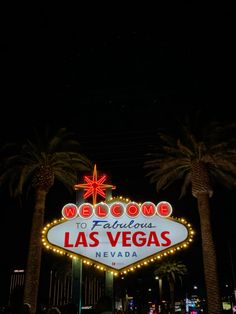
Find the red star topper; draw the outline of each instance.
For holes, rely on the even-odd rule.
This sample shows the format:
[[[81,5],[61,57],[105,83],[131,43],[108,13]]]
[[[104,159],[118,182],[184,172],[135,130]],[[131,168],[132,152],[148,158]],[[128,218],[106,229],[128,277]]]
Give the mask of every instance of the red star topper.
[[[104,183],[108,176],[104,175],[99,178],[97,176],[97,172],[96,165],[94,165],[93,175],[92,178],[87,176],[84,176],[84,181],[87,183],[77,184],[74,186],[75,190],[79,190],[77,189],[81,188],[85,190],[84,194],[84,198],[87,198],[92,195],[93,199],[93,204],[94,206],[97,202],[97,196],[98,194],[104,198],[106,198],[106,195],[104,191],[109,188],[113,189],[117,188],[115,186],[108,184],[104,184]]]

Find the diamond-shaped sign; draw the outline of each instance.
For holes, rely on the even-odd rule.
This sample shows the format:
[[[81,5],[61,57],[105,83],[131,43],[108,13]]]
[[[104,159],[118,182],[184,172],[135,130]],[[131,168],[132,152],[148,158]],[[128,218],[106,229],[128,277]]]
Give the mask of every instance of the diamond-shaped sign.
[[[150,259],[159,257],[166,252],[167,254],[186,245],[192,238],[193,232],[188,224],[183,220],[178,220],[170,217],[164,218],[156,214],[152,216],[148,217],[141,214],[135,217],[131,217],[125,214],[118,218],[109,213],[105,218],[98,217],[94,215],[85,219],[78,217],[68,220],[62,219],[46,228],[44,239],[44,244],[50,247],[56,248],[61,252],[78,255],[78,256],[96,264],[105,266],[106,268],[120,272],[135,266]]]

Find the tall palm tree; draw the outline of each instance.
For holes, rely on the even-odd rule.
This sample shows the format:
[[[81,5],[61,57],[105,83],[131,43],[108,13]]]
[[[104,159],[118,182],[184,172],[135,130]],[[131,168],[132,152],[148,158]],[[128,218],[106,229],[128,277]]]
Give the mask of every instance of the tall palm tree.
[[[182,277],[187,274],[187,268],[185,264],[184,264],[180,261],[170,258],[169,258],[164,261],[158,265],[154,271],[154,275],[159,277],[159,280],[163,280],[166,279],[168,283],[170,291],[170,310],[171,314],[176,312],[175,311],[175,284],[178,278],[181,284],[182,282]]]
[[[92,166],[88,158],[80,152],[79,144],[73,133],[64,128],[60,128],[54,134],[50,134],[47,129],[44,135],[36,133],[36,137],[33,141],[26,139],[22,144],[14,143],[6,144],[2,150],[2,165],[0,169],[0,185],[5,183],[8,184],[11,196],[16,197],[22,195],[25,190],[34,191],[34,197],[35,201],[34,205],[27,261],[23,302],[31,305],[31,314],[36,313],[38,290],[39,284],[42,248],[41,243],[41,232],[43,227],[46,197],[53,185],[55,180],[63,183],[65,187],[72,191],[77,178],[77,172],[91,170]]]
[[[222,313],[222,307],[217,268],[216,250],[214,245],[212,232],[209,200],[213,193],[213,184],[215,180],[229,188],[236,187],[236,152],[232,130],[236,126],[232,125],[225,126],[218,123],[211,123],[205,128],[199,129],[196,134],[189,124],[183,124],[180,133],[176,129],[174,135],[163,132],[159,133],[160,144],[154,148],[153,152],[149,153],[148,158],[144,163],[144,168],[149,169],[148,175],[151,183],[156,183],[156,189],[158,192],[165,189],[177,180],[183,180],[183,183],[180,197],[184,196],[188,186],[191,185],[192,191],[192,195],[197,198],[198,210],[200,219],[203,259],[205,282],[207,295],[208,311],[209,314],[216,314]]]

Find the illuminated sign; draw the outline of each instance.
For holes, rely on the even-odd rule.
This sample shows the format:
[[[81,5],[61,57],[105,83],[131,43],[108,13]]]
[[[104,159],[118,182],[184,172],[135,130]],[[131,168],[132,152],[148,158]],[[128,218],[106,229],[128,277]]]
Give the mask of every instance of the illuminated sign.
[[[71,203],[65,205],[62,210],[62,218],[51,223],[46,226],[43,231],[43,242],[46,247],[61,254],[66,254],[73,258],[77,257],[82,258],[85,263],[92,263],[103,270],[109,270],[115,273],[124,273],[148,264],[164,256],[172,254],[177,250],[187,247],[191,241],[194,233],[190,224],[183,219],[176,219],[171,216],[172,212],[172,206],[167,202],[161,202],[156,205],[151,202],[145,202],[141,204],[128,201],[120,197],[121,198],[114,198],[107,202],[103,202],[96,204],[85,203],[78,205]]]
[[[109,189],[115,189],[116,187],[112,185],[103,183],[106,181],[107,177],[106,175],[102,175],[101,177],[98,177],[96,165],[94,165],[93,175],[92,177],[86,176],[84,176],[84,183],[74,185],[75,190],[81,189],[85,189],[84,196],[85,199],[92,195],[94,206],[97,202],[97,196],[99,195],[103,197],[104,198],[106,198],[105,190]]]

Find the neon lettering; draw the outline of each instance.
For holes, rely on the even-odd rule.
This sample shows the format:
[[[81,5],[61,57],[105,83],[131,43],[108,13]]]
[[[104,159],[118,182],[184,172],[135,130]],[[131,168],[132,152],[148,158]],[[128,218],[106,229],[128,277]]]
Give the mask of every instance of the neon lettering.
[[[132,218],[138,217],[140,214],[146,217],[151,217],[155,215],[162,217],[169,217],[172,212],[172,206],[168,202],[162,201],[155,206],[152,202],[146,202],[141,205],[134,202],[131,202],[123,205],[122,203],[118,202],[113,203],[109,206],[108,204],[104,203],[99,203],[94,206],[89,203],[85,203],[81,204],[78,208],[75,204],[70,203],[64,206],[62,210],[62,215],[68,219],[72,219],[79,215],[82,218],[89,218],[93,215],[99,218],[106,218],[109,214],[114,217],[117,218],[121,217],[124,214]]]

